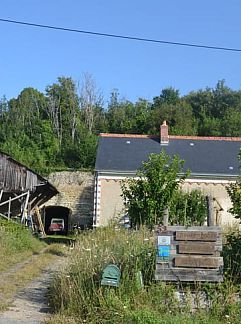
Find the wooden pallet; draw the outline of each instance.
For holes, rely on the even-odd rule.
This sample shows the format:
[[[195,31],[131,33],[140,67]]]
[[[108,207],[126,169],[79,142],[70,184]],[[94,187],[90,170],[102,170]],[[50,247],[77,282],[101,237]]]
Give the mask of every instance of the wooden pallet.
[[[222,243],[221,228],[216,226],[197,226],[193,227],[175,226],[161,226],[157,231],[157,251],[156,266],[155,279],[163,281],[192,282],[202,281],[219,282],[223,281],[223,259],[220,255],[222,248]]]

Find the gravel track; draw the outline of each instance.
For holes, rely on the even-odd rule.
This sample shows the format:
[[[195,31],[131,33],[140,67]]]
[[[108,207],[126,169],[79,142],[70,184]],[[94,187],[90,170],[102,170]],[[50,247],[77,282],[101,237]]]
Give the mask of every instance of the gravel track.
[[[33,279],[28,285],[18,292],[15,296],[11,301],[11,307],[6,311],[0,314],[0,324],[13,324],[22,323],[35,324],[40,323],[49,317],[50,313],[50,309],[47,303],[47,299],[46,297],[50,283],[53,278],[53,276],[63,268],[66,261],[65,257],[61,256],[56,258],[54,262],[49,265],[43,271],[40,277]]]

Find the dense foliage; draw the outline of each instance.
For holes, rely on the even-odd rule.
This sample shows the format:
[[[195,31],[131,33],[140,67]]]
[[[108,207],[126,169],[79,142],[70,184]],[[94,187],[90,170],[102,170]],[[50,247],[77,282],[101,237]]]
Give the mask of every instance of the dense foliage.
[[[219,81],[214,89],[208,88],[202,90],[194,91],[184,96],[180,96],[179,91],[172,88],[163,89],[159,96],[154,97],[152,101],[141,99],[134,102],[119,98],[119,93],[115,89],[111,94],[107,107],[92,77],[88,74],[83,76],[83,81],[80,87],[69,77],[59,77],[56,83],[47,86],[44,94],[33,88],[24,88],[17,98],[7,100],[3,97],[0,101],[0,149],[8,153],[21,162],[39,172],[46,173],[52,170],[72,168],[74,169],[93,168],[94,164],[97,144],[97,135],[101,132],[153,134],[158,134],[160,125],[164,119],[168,121],[171,134],[185,135],[236,136],[241,136],[241,90],[236,91],[227,87],[223,81]]]
[[[240,175],[236,181],[237,182],[231,183],[227,186],[227,191],[230,197],[232,203],[232,207],[229,211],[234,215],[234,217],[240,220],[241,220],[241,177]],[[239,159],[241,162],[241,152],[240,150]]]
[[[241,220],[241,177],[239,177],[239,178],[235,183],[231,183],[227,188],[228,193],[232,202],[232,207],[229,211],[238,219]]]
[[[183,192],[182,190],[178,190],[173,197],[170,206],[170,212],[169,210],[171,224],[193,226],[200,226],[204,224],[207,219],[208,214],[206,196],[199,190],[192,190],[189,192]]]
[[[159,154],[151,154],[148,161],[143,163],[141,167],[137,172],[137,178],[127,178],[122,185],[122,194],[126,211],[133,227],[144,225],[152,228],[154,225],[163,223],[163,212],[167,207],[169,211],[169,223],[177,225],[201,225],[205,222],[207,215],[207,209],[205,196],[200,191],[196,190],[189,192],[183,192],[180,187],[181,184],[189,174],[189,171],[184,171],[184,161],[177,156],[172,158],[163,151]]]

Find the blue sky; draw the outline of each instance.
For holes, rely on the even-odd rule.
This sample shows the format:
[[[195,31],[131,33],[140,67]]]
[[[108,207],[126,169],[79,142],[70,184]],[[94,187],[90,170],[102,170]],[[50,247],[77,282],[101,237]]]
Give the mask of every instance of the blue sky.
[[[181,94],[185,94],[192,90],[215,86],[218,80],[225,79],[227,85],[234,89],[241,89],[241,53],[225,52],[168,45],[145,43],[134,41],[108,38],[21,26],[0,22],[0,98],[4,95],[9,99],[18,95],[23,88],[31,86],[41,91],[48,85],[56,81],[58,76],[71,76],[76,82],[81,82],[83,73],[91,73],[107,102],[112,89],[117,88],[121,96],[133,101],[140,97],[150,99],[160,94],[161,89],[171,86],[180,90]],[[186,0],[171,0],[167,1],[155,0],[123,0],[119,1],[107,0],[90,0],[86,1],[76,0],[1,0],[0,9],[0,18],[25,21],[42,24],[46,24],[70,28],[164,40],[212,45],[217,46],[241,48],[241,18],[241,2],[237,0],[204,0],[200,1]]]

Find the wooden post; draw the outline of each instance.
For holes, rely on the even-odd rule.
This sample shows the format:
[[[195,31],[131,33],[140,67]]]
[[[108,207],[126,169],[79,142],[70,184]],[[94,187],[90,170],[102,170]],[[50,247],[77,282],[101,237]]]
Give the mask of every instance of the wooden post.
[[[9,198],[8,211],[8,221],[10,219],[11,211],[11,197]]]
[[[169,209],[167,208],[165,208],[163,212],[163,224],[164,226],[168,226],[169,213]]]
[[[214,219],[213,204],[213,199],[211,195],[207,196],[206,197],[208,211],[207,224],[207,226],[214,226]]]
[[[27,208],[30,195],[30,194],[29,190],[26,194],[26,197],[22,213],[21,222],[22,224],[25,223],[26,220]]]
[[[46,235],[43,223],[42,222],[41,215],[39,209],[40,208],[36,206],[35,209],[36,214],[38,222],[38,224],[39,228],[42,233],[42,234],[45,238]]]

